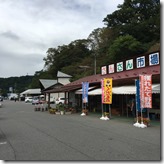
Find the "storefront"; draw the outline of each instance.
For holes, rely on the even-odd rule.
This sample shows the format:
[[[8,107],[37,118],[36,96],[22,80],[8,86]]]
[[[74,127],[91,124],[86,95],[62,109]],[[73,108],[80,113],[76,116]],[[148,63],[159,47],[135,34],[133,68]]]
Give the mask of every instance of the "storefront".
[[[127,59],[120,61],[116,63],[111,63],[108,65],[101,67],[101,74],[93,75],[85,77],[73,82],[63,86],[59,89],[50,90],[45,92],[50,93],[65,92],[65,94],[69,100],[70,104],[72,104],[82,110],[82,100],[80,92],[82,88],[82,82],[88,82],[90,88],[88,93],[89,97],[89,101],[87,105],[90,112],[95,111],[101,112],[101,79],[107,78],[111,78],[113,82],[111,111],[113,111],[113,114],[123,115],[130,116],[130,110],[128,107],[129,101],[133,98],[135,98],[136,89],[135,86],[135,79],[139,79],[139,75],[152,75],[152,91],[153,89],[152,100],[153,106],[150,112],[155,110],[155,113],[158,109],[158,115],[160,112],[160,65],[159,61],[160,57],[160,52],[154,52],[149,54],[139,55],[133,58]]]

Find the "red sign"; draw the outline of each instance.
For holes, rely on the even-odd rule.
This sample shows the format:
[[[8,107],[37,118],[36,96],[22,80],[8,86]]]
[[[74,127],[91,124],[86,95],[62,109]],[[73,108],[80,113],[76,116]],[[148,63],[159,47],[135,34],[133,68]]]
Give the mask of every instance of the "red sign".
[[[141,75],[139,76],[140,78],[140,96],[141,104],[141,108],[152,108],[152,75]]]

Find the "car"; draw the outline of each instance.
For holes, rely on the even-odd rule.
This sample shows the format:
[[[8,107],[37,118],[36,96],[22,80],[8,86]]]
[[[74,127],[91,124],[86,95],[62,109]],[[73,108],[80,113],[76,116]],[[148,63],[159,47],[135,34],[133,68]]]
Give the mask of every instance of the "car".
[[[0,101],[3,101],[3,97],[1,95],[0,97]]]
[[[26,97],[25,99],[25,103],[32,103],[33,97]]]
[[[39,98],[37,97],[33,97],[32,101],[32,105],[39,104]]]
[[[58,97],[55,102],[57,104],[64,104],[66,100],[66,104],[68,102],[66,98],[62,97]]]

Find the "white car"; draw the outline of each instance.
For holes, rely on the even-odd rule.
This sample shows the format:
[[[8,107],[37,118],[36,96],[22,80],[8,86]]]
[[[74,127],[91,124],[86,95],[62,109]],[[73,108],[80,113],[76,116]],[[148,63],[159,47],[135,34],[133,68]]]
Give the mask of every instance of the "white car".
[[[26,97],[25,99],[25,103],[32,103],[33,98],[31,97]]]
[[[67,100],[69,100],[63,97],[58,97],[55,102],[57,104],[64,104],[66,100],[66,105],[68,102]]]
[[[38,97],[34,97],[32,100],[32,105],[39,104],[39,98]]]

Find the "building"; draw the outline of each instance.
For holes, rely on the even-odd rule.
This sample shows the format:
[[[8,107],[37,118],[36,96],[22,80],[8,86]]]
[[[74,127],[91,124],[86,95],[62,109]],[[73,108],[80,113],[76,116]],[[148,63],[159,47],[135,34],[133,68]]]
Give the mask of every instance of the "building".
[[[47,101],[51,103],[53,103],[56,99],[56,98],[60,97],[64,97],[64,92],[59,92],[53,93],[55,92],[49,93],[46,92],[46,91],[54,89],[58,89],[67,84],[70,83],[70,78],[73,76],[64,73],[60,71],[59,70],[57,74],[57,78],[56,80],[44,79],[39,79],[40,86],[41,90],[41,92],[45,94],[46,98],[46,102]]]
[[[113,113],[120,115],[125,115],[129,116],[130,112],[127,106],[130,99],[135,97],[135,79],[139,79],[139,75],[145,75],[152,74],[153,94],[153,108],[159,111],[160,107],[160,52],[151,52],[153,53],[138,55],[134,57],[122,60],[115,63],[110,63],[107,65],[101,67],[101,74],[93,75],[82,78],[71,83],[65,85],[59,88],[50,89],[45,91],[45,93],[57,93],[64,92],[66,97],[69,99],[69,103],[75,106],[79,106],[79,108],[82,108],[82,101],[81,94],[79,94],[82,87],[82,82],[89,82],[89,100],[88,107],[90,111],[96,110],[101,112],[101,79],[106,78],[112,78],[113,84],[113,99],[111,107]]]

